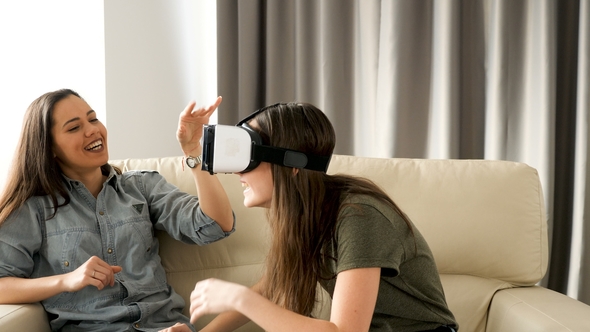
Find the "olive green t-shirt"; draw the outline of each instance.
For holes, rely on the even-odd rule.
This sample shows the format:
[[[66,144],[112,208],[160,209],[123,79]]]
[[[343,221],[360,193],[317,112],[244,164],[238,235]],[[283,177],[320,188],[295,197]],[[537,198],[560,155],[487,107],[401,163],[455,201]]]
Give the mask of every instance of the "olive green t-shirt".
[[[330,249],[325,254],[334,258],[329,269],[336,275],[342,271],[358,268],[381,267],[381,277],[378,296],[369,331],[394,331],[398,332],[432,330],[444,324],[456,328],[457,323],[447,306],[442,286],[432,254],[424,238],[413,224],[411,231],[401,216],[388,205],[369,196],[353,195],[344,200],[346,205],[341,211],[336,228],[335,240]],[[332,297],[337,278],[320,283]]]

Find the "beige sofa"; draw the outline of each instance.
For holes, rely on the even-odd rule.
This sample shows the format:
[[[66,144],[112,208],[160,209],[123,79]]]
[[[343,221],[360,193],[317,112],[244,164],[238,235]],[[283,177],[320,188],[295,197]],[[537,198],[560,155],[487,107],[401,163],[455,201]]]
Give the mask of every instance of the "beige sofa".
[[[524,164],[500,161],[391,159],[366,158],[337,155],[331,161],[328,173],[347,173],[368,177],[384,188],[410,217],[429,242],[437,263],[449,305],[459,322],[461,332],[481,332],[590,331],[590,306],[536,285],[546,272],[548,256],[547,227],[543,193],[536,170]],[[247,209],[242,206],[242,189],[236,175],[220,173],[219,177],[227,191],[237,217],[236,232],[227,239],[203,247],[184,245],[160,233],[162,259],[167,271],[170,284],[187,300],[196,281],[206,278],[214,277],[249,285],[253,284],[260,275],[264,261],[268,235],[264,210],[259,208]],[[49,331],[47,319],[40,304],[0,306],[0,331]],[[153,159],[120,160],[112,162],[124,170],[139,169],[157,170],[182,190],[196,193],[191,174],[182,168],[181,157]],[[329,312],[329,298],[323,295],[322,306],[318,307],[318,315],[327,319]],[[250,323],[239,331],[261,331],[254,324]],[[213,317],[205,317],[196,323],[198,329]]]

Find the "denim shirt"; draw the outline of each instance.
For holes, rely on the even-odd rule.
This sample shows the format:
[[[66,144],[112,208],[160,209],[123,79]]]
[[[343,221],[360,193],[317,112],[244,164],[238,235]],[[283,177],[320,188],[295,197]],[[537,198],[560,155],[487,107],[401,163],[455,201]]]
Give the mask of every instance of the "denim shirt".
[[[182,322],[193,328],[188,318],[181,313],[185,304],[183,299],[167,284],[166,275],[159,256],[159,243],[154,234],[155,229],[164,230],[177,240],[201,245],[210,243],[226,237],[234,231],[224,232],[214,220],[204,214],[199,205],[198,198],[180,191],[156,172],[131,171],[118,175],[107,165],[108,177],[96,199],[82,183],[64,177],[64,185],[68,189],[71,201],[67,205],[59,207],[55,216],[48,220],[53,213],[53,205],[49,196],[35,196],[28,199],[22,207],[11,214],[0,228],[0,277],[10,276],[24,278],[36,278],[72,272],[83,264],[92,256],[98,256],[109,264],[122,266],[122,272],[115,274],[115,285],[99,290],[93,286],[88,286],[77,292],[64,292],[42,301],[53,330],[73,331],[155,331]]]

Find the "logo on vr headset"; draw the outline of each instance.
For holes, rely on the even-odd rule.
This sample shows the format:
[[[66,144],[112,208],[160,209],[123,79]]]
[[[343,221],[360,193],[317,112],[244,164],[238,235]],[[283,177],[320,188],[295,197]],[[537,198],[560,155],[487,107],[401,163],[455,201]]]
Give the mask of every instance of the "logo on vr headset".
[[[240,146],[239,142],[237,138],[229,138],[225,140],[224,152],[226,156],[234,157],[235,156],[240,152]]]

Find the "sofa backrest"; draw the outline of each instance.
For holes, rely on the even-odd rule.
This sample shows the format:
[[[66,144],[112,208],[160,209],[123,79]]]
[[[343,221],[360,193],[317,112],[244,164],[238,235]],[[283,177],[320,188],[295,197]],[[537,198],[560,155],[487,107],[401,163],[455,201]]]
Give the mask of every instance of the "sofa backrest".
[[[535,285],[545,274],[548,259],[547,228],[543,194],[536,170],[524,164],[505,161],[463,160],[387,159],[333,155],[328,174],[342,173],[367,177],[384,189],[410,218],[429,243],[439,270],[449,305],[459,322],[462,331],[484,331],[489,303],[496,290],[509,287]],[[162,260],[167,272],[169,282],[187,301],[196,281],[211,277],[252,285],[261,274],[268,245],[268,233],[265,210],[257,208],[248,209],[243,206],[243,190],[236,175],[217,174],[228,194],[237,219],[236,232],[226,239],[203,247],[185,245],[171,239],[166,234],[159,234]],[[183,170],[181,156],[152,159],[131,159],[111,162],[123,170],[141,169],[158,171],[170,182],[189,193],[196,194],[193,178],[188,170]],[[197,327],[205,323],[206,319],[198,322]]]

